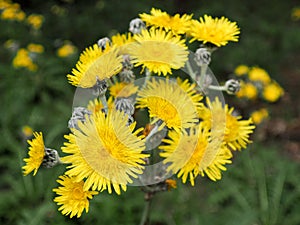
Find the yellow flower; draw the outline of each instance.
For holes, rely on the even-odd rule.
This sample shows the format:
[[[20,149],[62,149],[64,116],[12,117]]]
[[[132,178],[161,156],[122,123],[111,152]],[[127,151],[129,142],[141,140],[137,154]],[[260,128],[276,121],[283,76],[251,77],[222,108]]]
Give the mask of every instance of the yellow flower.
[[[32,136],[33,135],[33,131],[31,127],[27,125],[25,126],[23,126],[22,129],[22,134],[27,138]]]
[[[95,113],[99,112],[103,109],[104,109],[102,102],[97,98],[93,99],[95,100],[90,100],[88,104],[87,109],[93,113]],[[108,107],[109,111],[110,110],[114,107],[114,103],[113,98],[114,97],[110,96],[107,101]]]
[[[210,16],[206,15],[203,16],[205,17],[200,17],[199,20],[192,20],[192,23],[191,28],[189,33],[192,37],[191,42],[196,40],[201,41],[205,44],[208,43],[214,44],[218,47],[224,46],[229,42],[227,41],[232,41],[237,42],[239,37],[237,36],[240,34],[240,30],[237,26],[236,22],[230,22],[227,18],[223,17],[214,19]]]
[[[52,190],[58,195],[61,195],[54,198],[54,202],[61,206],[58,210],[62,212],[62,214],[67,216],[70,215],[70,218],[77,215],[78,219],[80,217],[84,209],[88,214],[89,206],[89,199],[92,199],[94,194],[95,195],[99,193],[96,191],[91,191],[85,190],[83,189],[84,185],[84,181],[76,181],[76,179],[75,178],[64,175],[65,176],[59,176],[59,179],[57,181],[61,186]]]
[[[242,82],[240,83],[241,85],[241,89],[236,94],[237,97],[241,98],[245,97],[243,98],[249,98],[247,99],[253,100],[257,98],[258,92],[256,86],[251,83],[246,83]]]
[[[15,3],[14,4],[10,4],[8,1],[6,5],[5,2],[1,7],[3,10],[1,14],[1,19],[7,20],[11,20],[22,21],[25,19],[26,15],[21,9],[19,4]]]
[[[166,179],[165,182],[167,185],[168,192],[169,191],[172,189],[176,189],[177,188],[177,184],[176,180],[170,179]]]
[[[145,149],[145,143],[133,132],[134,126],[127,127],[127,116],[121,112],[110,110],[107,115],[102,112],[92,114],[84,123],[78,122],[79,130],[73,129],[71,134],[64,136],[68,141],[61,150],[69,155],[60,159],[65,163],[71,163],[66,172],[67,175],[76,177],[76,181],[78,182],[86,178],[84,186],[85,191],[91,188],[94,190],[103,190],[107,189],[110,194],[112,191],[112,186],[117,194],[121,194],[121,189],[126,191],[127,184],[132,182],[131,177],[137,178],[137,174],[141,174],[144,168],[142,164],[145,164],[144,158],[149,156],[141,152]]]
[[[293,8],[291,15],[292,19],[295,20],[299,20],[300,18],[300,7],[297,7]]]
[[[252,119],[251,118],[247,120],[242,120],[242,116],[232,116],[234,108],[229,108],[226,103],[224,107],[217,97],[212,103],[208,97],[206,100],[207,104],[207,108],[203,107],[203,109],[199,112],[199,116],[203,121],[204,126],[210,129],[212,134],[212,138],[216,138],[221,139],[233,150],[241,150],[242,148],[246,148],[247,144],[252,142],[249,139],[250,134],[252,133],[255,127],[252,123]]]
[[[234,72],[237,76],[241,76],[247,74],[249,71],[249,67],[245,65],[240,65],[236,67],[234,71]]]
[[[268,84],[271,80],[270,76],[269,75],[264,69],[257,67],[252,67],[249,72],[248,75],[250,80],[253,81],[259,81],[265,84]]]
[[[65,44],[59,48],[58,47],[57,54],[58,56],[62,58],[68,57],[69,56],[75,53],[77,49],[75,46],[70,43],[67,43]]]
[[[44,48],[43,46],[39,44],[34,44],[32,43],[28,45],[27,48],[30,52],[38,53],[42,53],[44,52]]]
[[[31,71],[36,71],[37,69],[37,65],[33,63],[29,55],[29,53],[27,49],[21,48],[17,53],[13,60],[13,65],[15,68],[19,68],[23,67],[29,69]]]
[[[34,132],[33,135],[34,135],[34,139],[32,140],[28,140],[29,145],[30,143],[29,152],[29,158],[25,158],[24,160],[26,163],[26,165],[22,167],[24,176],[25,175],[27,175],[33,171],[34,171],[33,174],[35,176],[37,172],[43,161],[43,160],[45,153],[45,148],[43,138],[43,136],[41,132],[40,133]]]
[[[119,83],[115,83],[114,85],[109,87],[110,95],[114,97],[114,98],[121,97],[127,98],[128,97],[136,93],[139,87],[134,85],[133,83],[130,84],[122,82],[117,82]]]
[[[159,76],[162,72],[163,75],[167,75],[168,73],[172,73],[171,69],[179,69],[183,67],[188,58],[188,53],[187,48],[183,40],[181,40],[179,36],[173,36],[169,31],[168,33],[161,29],[155,29],[153,28],[149,31],[145,29],[141,31],[141,34],[134,35],[135,42],[131,44],[129,48],[132,61],[136,66],[142,65],[143,69],[146,67],[151,72],[157,73]]]
[[[33,27],[33,28],[37,30],[40,29],[40,28],[42,25],[44,18],[42,15],[34,14],[32,14],[28,16],[27,19],[27,23]]]
[[[118,73],[119,73],[122,68],[122,56],[118,56],[118,51],[114,48],[110,48],[109,46],[103,51],[96,43],[92,47],[86,48],[80,56],[79,60],[76,65],[76,68],[73,68],[72,73],[67,75],[69,81],[72,85],[87,88],[94,86],[98,77],[99,81],[104,79],[109,78]]]
[[[169,132],[169,138],[163,141],[169,145],[163,145],[159,147],[163,152],[159,154],[164,158],[164,164],[170,163],[167,169],[168,172],[176,173],[178,178],[182,177],[182,182],[185,183],[189,177],[191,185],[194,186],[194,180],[199,175],[203,176],[206,174],[211,180],[215,181],[221,179],[221,172],[226,170],[225,164],[231,163],[232,153],[224,144],[218,145],[211,141],[210,134],[206,128],[200,123],[199,128],[194,128],[190,130],[189,134],[180,134],[173,131]]]
[[[263,98],[268,101],[270,102],[274,102],[278,100],[284,93],[284,91],[280,86],[279,84],[274,81],[271,82],[271,83],[264,87],[263,92]]]
[[[190,28],[192,15],[187,15],[185,14],[181,16],[178,14],[174,15],[176,16],[171,16],[166,13],[167,12],[163,12],[159,9],[152,8],[150,13],[152,14],[150,15],[145,13],[141,14],[140,15],[141,19],[146,22],[147,27],[148,26],[152,26],[156,28],[162,28],[166,30],[167,31],[171,31],[175,34],[183,34],[187,32]]]
[[[112,45],[116,45],[120,55],[128,54],[128,48],[129,44],[133,42],[134,40],[131,34],[132,33],[127,33],[129,34],[117,34],[111,37]]]
[[[250,117],[251,117],[254,123],[255,124],[259,124],[269,116],[268,110],[266,108],[262,108],[262,109],[257,110],[251,113]]]
[[[193,126],[198,120],[197,115],[197,109],[203,105],[198,101],[203,98],[198,94],[185,82],[183,86],[187,85],[187,88],[183,88],[175,82],[173,82],[168,79],[167,80],[161,79],[157,80],[153,79],[149,81],[146,86],[138,92],[137,103],[137,108],[148,108],[150,116],[150,118],[154,118],[151,123],[153,124],[160,120],[164,121],[158,129],[162,129],[165,125],[166,126],[179,132],[186,128]]]

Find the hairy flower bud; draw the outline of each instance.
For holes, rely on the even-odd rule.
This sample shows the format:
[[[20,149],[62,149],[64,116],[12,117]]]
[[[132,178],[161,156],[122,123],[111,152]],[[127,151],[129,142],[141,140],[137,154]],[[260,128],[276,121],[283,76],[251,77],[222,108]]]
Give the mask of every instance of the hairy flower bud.
[[[145,29],[145,24],[141,19],[137,18],[136,18],[132,20],[131,19],[129,26],[129,31],[133,33],[133,34],[137,34],[141,33],[141,30],[144,29]]]
[[[134,114],[134,106],[131,101],[130,99],[124,98],[120,98],[115,101],[115,108],[120,111],[124,112],[125,114],[132,115]]]
[[[240,84],[238,80],[231,79],[227,81],[226,81],[225,85],[225,89],[227,93],[233,95],[237,93],[240,89]]]
[[[195,60],[198,66],[209,65],[209,64],[211,60],[211,53],[206,49],[208,48],[206,48],[201,47],[197,49],[195,53]]]
[[[60,163],[60,161],[58,153],[55,149],[46,148],[45,146],[45,154],[43,159],[42,166],[46,168],[51,168]]]
[[[92,90],[93,95],[97,96],[104,95],[107,90],[108,87],[107,82],[106,80],[100,80],[97,78],[95,85],[91,88]]]
[[[69,121],[68,122],[68,127],[71,128],[79,129],[78,126],[78,121],[85,122],[85,115],[91,115],[92,113],[87,109],[83,107],[75,107],[73,110],[73,112],[71,117]]]
[[[105,50],[106,46],[111,43],[110,39],[107,37],[106,37],[99,39],[97,42],[98,46],[103,50],[101,51]]]

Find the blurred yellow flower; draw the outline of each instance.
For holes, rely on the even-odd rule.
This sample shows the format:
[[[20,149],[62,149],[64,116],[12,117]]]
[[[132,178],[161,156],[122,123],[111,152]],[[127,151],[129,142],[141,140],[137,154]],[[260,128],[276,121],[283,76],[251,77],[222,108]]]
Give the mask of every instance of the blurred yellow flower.
[[[277,82],[273,81],[271,83],[264,87],[263,92],[263,98],[268,101],[270,102],[274,102],[278,100],[284,93],[284,91]]]
[[[13,60],[13,66],[16,68],[22,68],[22,67],[26,68],[31,71],[36,71],[37,69],[37,65],[33,63],[33,62],[30,57],[29,54],[28,50],[21,48],[17,53]]]
[[[241,76],[247,74],[249,71],[249,67],[245,65],[240,65],[236,67],[234,71],[234,74],[238,75],[236,76]]]
[[[65,44],[59,48],[58,47],[57,54],[58,56],[62,58],[68,57],[69,56],[73,54],[77,51],[77,48],[73,45],[71,43],[67,43]]]
[[[184,134],[172,131],[168,133],[169,138],[163,141],[169,145],[161,145],[159,148],[164,151],[160,153],[161,157],[165,158],[163,162],[168,165],[167,171],[177,174],[178,178],[182,177],[182,182],[185,184],[188,178],[192,186],[194,186],[194,180],[199,175],[203,176],[206,174],[211,180],[215,181],[221,179],[221,172],[226,170],[225,164],[230,164],[231,162],[232,154],[228,148],[223,144],[219,146],[217,145],[211,144],[210,134],[207,128],[200,122],[199,128],[194,128],[190,130],[189,134]]]
[[[240,90],[236,93],[236,96],[240,98],[247,98],[251,100],[252,100],[256,99],[258,94],[258,90],[257,90],[256,86],[251,83],[240,82],[241,86]]]
[[[90,100],[87,107],[88,110],[95,114],[96,113],[102,110],[103,108],[104,110],[104,107],[101,101],[97,98],[93,99],[95,100]],[[108,109],[109,110],[111,110],[114,106],[114,101],[112,96],[110,96],[107,101]]]
[[[33,135],[33,131],[31,127],[27,125],[25,126],[23,126],[22,129],[22,133],[24,136],[24,137],[28,138],[32,136]]]
[[[43,53],[44,51],[44,47],[42,45],[38,44],[30,43],[27,47],[27,48],[30,52],[39,53]]]
[[[259,81],[263,83],[264,84],[268,84],[271,80],[271,79],[268,73],[264,69],[257,67],[252,67],[249,72],[248,75],[249,79],[252,81]]]
[[[145,29],[141,31],[141,34],[134,35],[135,42],[130,45],[130,55],[133,63],[137,66],[142,65],[143,69],[148,68],[150,72],[153,72],[159,75],[163,74],[164,75],[170,74],[172,73],[171,69],[179,69],[184,66],[188,58],[188,54],[187,47],[184,42],[184,40],[181,40],[179,36],[174,36],[169,32],[167,32],[161,29],[157,29],[151,28],[149,31]]]
[[[78,181],[73,177],[69,177],[65,175],[63,176],[59,176],[59,179],[57,181],[61,186],[52,190],[59,196],[58,196],[54,198],[54,202],[55,202],[61,207],[57,210],[61,211],[62,214],[68,216],[69,214],[71,219],[73,216],[77,216],[79,218],[82,214],[83,210],[85,210],[87,214],[88,213],[89,207],[89,199],[92,199],[94,194],[95,196],[99,192],[95,191],[84,190],[84,181]]]
[[[28,16],[27,19],[27,23],[33,27],[33,28],[37,30],[41,28],[44,18],[42,15],[34,14],[32,14]]]
[[[240,30],[237,26],[236,22],[232,22],[228,20],[228,19],[224,17],[218,18],[214,18],[214,20],[211,16],[205,15],[203,16],[205,17],[200,17],[199,20],[192,20],[191,28],[189,32],[189,35],[193,37],[192,38],[190,42],[196,41],[194,40],[202,41],[204,44],[209,43],[216,45],[218,47],[224,46],[229,42],[227,41],[232,41],[237,42],[239,37],[237,36],[240,34]]]
[[[24,160],[26,163],[26,165],[22,167],[24,176],[27,175],[33,171],[33,176],[35,176],[37,172],[43,161],[45,153],[45,148],[44,144],[43,137],[42,133],[34,132],[33,135],[34,135],[34,139],[32,140],[28,140],[29,145],[30,145],[28,154],[29,156],[29,158],[25,158]]]
[[[159,9],[152,8],[150,13],[152,13],[150,15],[145,13],[141,14],[140,15],[141,19],[145,22],[147,26],[152,26],[156,28],[162,28],[167,31],[171,31],[175,34],[183,34],[187,32],[190,28],[192,15],[187,15],[185,14],[181,16],[178,14],[171,16],[167,13],[163,12]]]
[[[65,163],[71,163],[66,172],[67,175],[76,177],[75,181],[78,182],[86,178],[83,190],[86,191],[90,189],[95,190],[104,190],[108,189],[108,193],[112,193],[112,187],[117,194],[121,194],[121,189],[126,191],[128,183],[132,182],[132,177],[136,178],[138,174],[142,173],[145,163],[144,158],[149,156],[141,152],[145,150],[145,144],[135,132],[133,132],[134,126],[127,126],[127,117],[120,111],[110,110],[107,115],[102,112],[94,113],[84,123],[78,122],[79,130],[73,129],[71,134],[64,136],[68,141],[62,149],[63,152],[69,154],[61,159]]]
[[[121,82],[117,82],[112,86],[109,87],[110,95],[114,97],[115,98],[120,97],[126,98],[136,93],[139,87],[134,85],[133,83],[128,84],[128,83]]]
[[[300,7],[297,7],[293,8],[291,15],[291,18],[294,20],[299,20],[300,18]]]
[[[0,9],[4,9],[3,10],[1,14],[1,19],[6,20],[11,20],[22,21],[25,19],[26,15],[21,9],[19,4],[18,3],[14,3],[12,4],[9,2],[5,2],[5,1],[0,5]]]
[[[268,110],[266,108],[262,108],[260,109],[255,111],[251,113],[250,117],[251,117],[254,123],[255,124],[259,124],[269,116]]]

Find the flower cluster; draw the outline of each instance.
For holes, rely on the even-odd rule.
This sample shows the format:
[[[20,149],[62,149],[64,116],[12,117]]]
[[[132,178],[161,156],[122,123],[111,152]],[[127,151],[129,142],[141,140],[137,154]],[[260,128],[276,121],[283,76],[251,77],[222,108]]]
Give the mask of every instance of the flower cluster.
[[[41,165],[48,168],[58,164],[67,164],[67,170],[57,181],[61,186],[52,190],[58,195],[54,200],[60,206],[59,210],[65,215],[81,217],[83,210],[89,210],[89,199],[103,191],[120,194],[132,183],[137,183],[144,187],[144,191],[153,193],[176,188],[176,182],[169,177],[174,174],[184,182],[188,181],[194,186],[197,177],[206,175],[213,181],[220,180],[226,165],[232,163],[232,151],[244,149],[251,143],[250,136],[255,128],[250,118],[245,120],[240,116],[235,114],[233,108],[221,102],[221,97],[209,98],[210,91],[220,90],[234,95],[239,89],[239,83],[230,79],[222,88],[214,85],[212,75],[207,71],[212,51],[224,46],[229,42],[238,40],[239,29],[235,22],[230,22],[226,17],[216,18],[206,15],[198,20],[192,19],[192,15],[171,15],[158,9],[152,9],[150,14],[144,13],[130,22],[128,33],[101,38],[82,52],[76,65],[67,76],[68,82],[91,97],[84,103],[74,108],[69,123],[70,133],[64,136],[66,140],[60,150],[66,155],[60,158],[55,150],[45,147],[42,133],[34,133],[34,139],[29,141],[29,158],[25,159],[26,164],[23,168],[25,176],[33,171],[35,175]],[[159,172],[150,177],[145,172],[147,168],[155,163],[154,155],[161,157]],[[200,46],[196,55],[190,52],[187,43],[197,41]],[[179,69],[184,67],[192,79],[185,79]]]
[[[275,80],[271,78],[267,71],[261,68],[256,66],[252,67],[248,67],[247,65],[240,65],[235,68],[234,73],[235,77],[239,79],[241,84],[241,87],[239,91],[236,95],[239,98],[250,101],[255,102],[260,100],[269,103],[274,103],[278,101],[284,94],[284,90]],[[252,117],[255,124],[260,124],[264,120],[268,118],[269,113],[266,108],[262,108],[251,113]]]
[[[7,0],[0,0],[0,19],[5,20],[23,22],[29,25],[32,29],[37,30],[41,28],[44,19],[42,15],[36,14],[31,14],[27,16],[25,12],[21,9],[20,4],[12,2],[13,1]]]

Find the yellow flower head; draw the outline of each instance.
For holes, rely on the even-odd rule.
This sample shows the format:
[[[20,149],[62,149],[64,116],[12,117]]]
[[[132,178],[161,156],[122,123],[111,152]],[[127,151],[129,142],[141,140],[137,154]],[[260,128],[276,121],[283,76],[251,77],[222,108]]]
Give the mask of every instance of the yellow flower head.
[[[32,136],[33,135],[33,131],[31,127],[27,125],[25,126],[23,126],[22,129],[22,134],[25,135],[23,136],[27,138]]]
[[[252,67],[249,72],[248,75],[250,80],[253,81],[259,81],[263,83],[264,84],[268,84],[271,80],[271,79],[268,73],[264,69],[257,67]]]
[[[260,109],[256,111],[252,112],[250,117],[251,117],[254,123],[255,124],[259,124],[269,116],[268,110],[265,108],[261,108],[263,109]]]
[[[150,15],[145,13],[141,14],[140,15],[141,19],[145,22],[147,26],[152,26],[156,28],[162,28],[167,31],[171,31],[175,34],[183,34],[187,32],[190,28],[192,15],[187,15],[185,14],[181,16],[178,14],[174,15],[176,16],[171,16],[165,12],[162,12],[162,11],[158,9],[152,8],[150,13],[152,14]]]
[[[167,169],[169,171],[177,174],[178,178],[182,177],[182,182],[185,183],[189,177],[191,185],[194,186],[194,180],[199,175],[203,176],[206,174],[211,180],[215,181],[221,179],[221,172],[226,170],[225,164],[231,163],[232,155],[230,151],[224,144],[220,145],[216,144],[211,140],[209,131],[200,122],[199,128],[192,128],[189,134],[181,134],[173,131],[169,132],[169,138],[164,141],[169,145],[163,145],[159,147],[164,151],[160,154],[164,159],[163,163],[170,163]]]
[[[67,43],[65,44],[59,48],[58,47],[57,54],[58,56],[62,58],[65,58],[73,54],[77,51],[77,49],[74,45],[70,43]]]
[[[253,100],[257,98],[258,92],[258,91],[255,85],[251,83],[247,83],[241,82],[240,85],[241,83],[241,87],[239,91],[239,92],[236,93],[236,96],[240,98],[247,98],[251,100]]]
[[[249,67],[245,65],[240,65],[236,67],[234,71],[234,72],[237,76],[241,76],[247,74],[249,71]]]
[[[69,81],[72,85],[81,87],[86,88],[92,87],[96,84],[97,78],[101,80],[112,77],[114,75],[120,72],[122,68],[122,56],[118,56],[118,51],[113,47],[107,46],[104,51],[96,44],[90,47],[85,49],[81,54],[79,60],[76,65],[76,68],[73,68],[72,73],[67,75]]]
[[[135,66],[139,66],[142,65],[143,69],[148,68],[150,72],[158,73],[158,75],[172,73],[171,69],[179,69],[183,67],[188,58],[188,53],[187,48],[183,40],[181,40],[179,36],[173,36],[172,33],[164,31],[165,30],[151,28],[150,31],[145,29],[141,31],[141,34],[134,35],[135,42],[130,45],[130,55]]]
[[[31,25],[34,29],[39,30],[42,25],[44,18],[42,15],[34,14],[32,14],[28,16],[27,19],[27,23]]]
[[[214,44],[218,47],[224,46],[229,42],[227,41],[232,41],[237,42],[239,37],[237,36],[240,34],[240,30],[237,26],[236,22],[230,22],[227,18],[223,17],[214,19],[210,16],[206,15],[203,16],[205,17],[200,17],[199,20],[192,20],[192,23],[191,28],[189,33],[192,37],[191,42],[196,40],[201,41],[205,44],[208,43]]]
[[[217,97],[212,103],[208,98],[206,100],[208,107],[203,109],[204,110],[199,111],[199,115],[202,120],[205,127],[211,129],[212,137],[221,139],[233,150],[241,150],[242,148],[246,148],[247,144],[252,142],[249,139],[250,134],[252,133],[255,127],[252,123],[252,119],[244,120],[240,120],[243,118],[240,116],[232,116],[234,108],[229,108],[227,104],[224,107]]]
[[[101,100],[100,100],[97,98],[93,99],[95,100],[90,100],[88,104],[87,109],[93,113],[102,112],[100,111],[104,109],[104,107],[102,103]],[[110,96],[107,101],[108,109],[109,110],[110,110],[114,107],[114,103],[113,98],[114,97]]]
[[[166,126],[179,132],[194,125],[198,121],[197,116],[197,109],[203,105],[199,101],[203,97],[196,93],[186,81],[183,85],[179,85],[175,82],[173,82],[168,79],[167,80],[161,79],[158,80],[152,79],[152,81],[148,82],[146,87],[138,92],[137,103],[137,108],[148,108],[149,112],[151,118],[154,118],[151,123],[153,124],[159,120],[162,120],[163,122],[160,128]]]
[[[43,136],[41,132],[40,133],[34,132],[33,135],[34,135],[34,139],[32,140],[28,140],[29,145],[30,143],[29,152],[29,158],[25,158],[24,160],[26,163],[26,165],[22,167],[24,176],[25,175],[27,175],[33,171],[34,171],[33,174],[35,176],[37,172],[43,161],[45,153],[45,148],[43,138]]]
[[[30,52],[39,53],[43,53],[44,51],[44,47],[42,45],[38,44],[36,44],[32,43],[28,45],[27,48]]]
[[[28,50],[21,48],[17,53],[13,60],[13,66],[16,68],[26,68],[31,71],[36,71],[37,69],[37,65],[33,63],[32,59],[30,58]]]
[[[117,34],[111,37],[111,41],[113,46],[114,44],[117,48],[120,55],[128,54],[128,48],[129,44],[133,42],[134,40],[131,34],[132,33],[127,33],[129,34]]]
[[[300,7],[296,7],[292,9],[291,16],[293,20],[299,20],[300,18]]]
[[[60,159],[65,163],[71,163],[66,172],[67,175],[76,177],[76,181],[78,182],[86,178],[86,180],[83,188],[85,191],[90,189],[95,190],[103,190],[107,189],[110,194],[113,188],[117,194],[121,194],[121,189],[126,191],[127,184],[132,182],[131,176],[137,178],[137,174],[141,174],[145,163],[144,158],[149,156],[141,152],[145,149],[145,143],[140,138],[136,136],[136,133],[132,133],[134,126],[127,126],[127,116],[119,111],[110,110],[106,116],[104,112],[99,112],[87,117],[84,123],[78,122],[79,130],[73,129],[71,134],[64,136],[68,141],[61,150],[69,155]]]
[[[26,15],[21,9],[20,5],[17,3],[12,4],[12,3],[3,1],[5,2],[0,2],[0,11],[1,9],[3,10],[1,14],[1,19],[6,20],[11,20],[22,21],[25,19]]]
[[[56,202],[60,207],[58,210],[62,212],[62,214],[67,216],[69,215],[71,219],[74,216],[80,217],[84,209],[88,214],[89,206],[89,199],[92,199],[94,194],[95,195],[99,193],[96,191],[91,191],[85,190],[83,189],[84,185],[84,181],[76,181],[76,179],[75,178],[64,175],[65,176],[60,176],[58,180],[57,181],[61,186],[57,188],[53,189],[53,190],[58,196],[54,198],[54,202]]]
[[[129,83],[119,82],[117,83],[113,84],[115,85],[109,87],[110,95],[114,97],[114,98],[119,97],[120,97],[126,98],[136,93],[138,89],[138,86],[136,86],[132,83],[128,84]]]
[[[264,87],[263,92],[263,98],[268,101],[270,102],[274,102],[278,100],[284,93],[284,91],[277,82],[273,81],[271,83]]]

